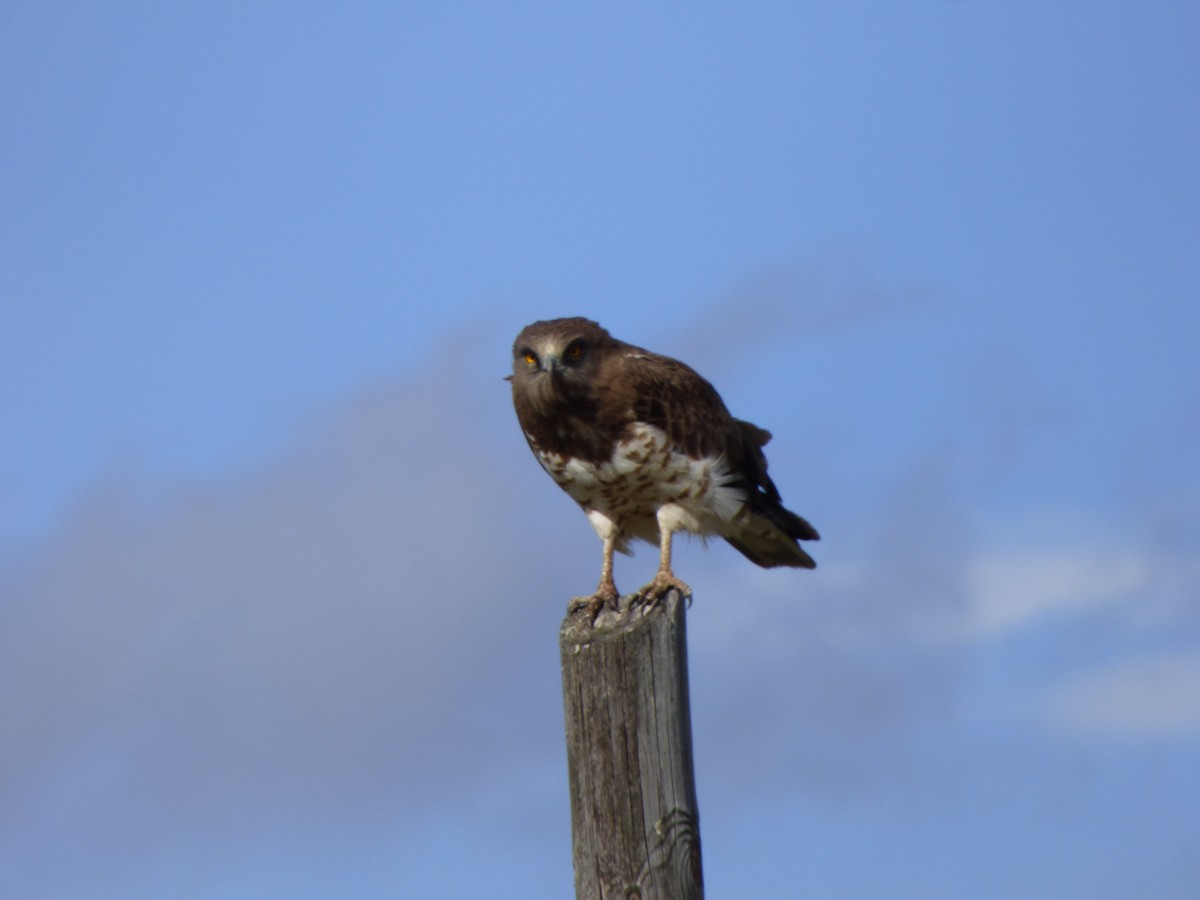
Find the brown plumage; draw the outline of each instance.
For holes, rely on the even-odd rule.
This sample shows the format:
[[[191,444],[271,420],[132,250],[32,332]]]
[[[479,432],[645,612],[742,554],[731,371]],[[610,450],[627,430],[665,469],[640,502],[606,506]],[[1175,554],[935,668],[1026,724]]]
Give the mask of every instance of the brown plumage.
[[[753,562],[764,567],[786,566],[813,568],[815,563],[797,542],[820,538],[810,523],[785,508],[769,475],[762,447],[771,439],[769,432],[731,416],[714,387],[686,364],[616,340],[594,321],[577,317],[535,322],[519,333],[513,348],[512,392],[518,420],[538,461],[563,489],[580,504],[604,542],[602,574],[595,594],[572,601],[572,609],[587,605],[594,617],[603,604],[615,605],[618,595],[612,575],[613,550],[627,551],[628,540],[637,538],[660,544],[660,560],[656,577],[637,594],[643,602],[653,602],[674,587],[689,595],[691,590],[671,572],[671,535],[678,530],[721,536]]]

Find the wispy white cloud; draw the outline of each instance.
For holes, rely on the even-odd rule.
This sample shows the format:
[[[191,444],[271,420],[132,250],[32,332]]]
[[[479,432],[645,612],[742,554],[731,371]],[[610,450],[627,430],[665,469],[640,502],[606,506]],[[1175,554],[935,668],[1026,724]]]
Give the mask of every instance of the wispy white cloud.
[[[1200,647],[1189,651],[1172,651],[1128,660],[1074,675],[1052,689],[1046,696],[1042,712],[1050,726],[1056,731],[1080,737],[1159,738],[1187,737],[1200,738],[1200,651]]]
[[[1029,548],[1022,550],[984,550],[968,563],[966,574],[966,604],[959,612],[957,628],[966,635],[979,638],[998,637],[1017,629],[1035,624],[1048,617],[1088,613],[1110,605],[1133,600],[1152,583],[1152,573],[1146,556],[1134,550],[1091,545],[1053,549]]]

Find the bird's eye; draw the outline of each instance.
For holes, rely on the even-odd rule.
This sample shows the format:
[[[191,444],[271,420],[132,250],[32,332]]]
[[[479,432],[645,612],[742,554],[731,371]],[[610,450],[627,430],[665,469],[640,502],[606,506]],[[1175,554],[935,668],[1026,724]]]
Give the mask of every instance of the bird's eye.
[[[538,360],[537,356],[531,351],[527,351],[524,355],[523,359],[526,365],[532,366],[537,364]]]
[[[570,359],[580,359],[583,355],[583,346],[580,344],[572,344],[566,352],[566,356]]]

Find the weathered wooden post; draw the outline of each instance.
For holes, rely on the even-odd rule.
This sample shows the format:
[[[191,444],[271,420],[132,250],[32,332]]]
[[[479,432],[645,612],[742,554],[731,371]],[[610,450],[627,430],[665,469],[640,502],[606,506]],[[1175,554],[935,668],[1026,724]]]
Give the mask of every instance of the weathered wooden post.
[[[576,900],[703,900],[699,826],[692,755],[686,648],[685,602],[676,590],[648,610],[621,597],[620,611],[603,611],[593,625],[586,610],[565,618],[560,635],[572,823]]]

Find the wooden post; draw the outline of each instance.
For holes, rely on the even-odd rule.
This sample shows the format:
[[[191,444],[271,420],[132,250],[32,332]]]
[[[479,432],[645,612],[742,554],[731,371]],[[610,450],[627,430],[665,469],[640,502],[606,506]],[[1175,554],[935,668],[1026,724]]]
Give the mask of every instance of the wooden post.
[[[647,612],[623,596],[619,612],[604,610],[593,625],[586,610],[567,617],[560,632],[565,718],[572,817],[572,842],[577,900],[703,900],[699,827],[693,768],[686,654],[685,602],[675,590]]]

